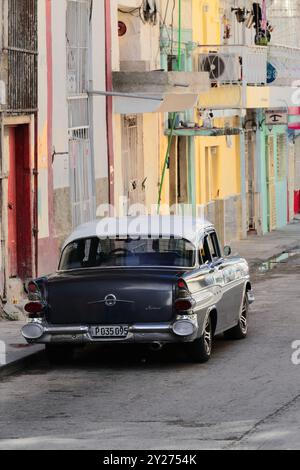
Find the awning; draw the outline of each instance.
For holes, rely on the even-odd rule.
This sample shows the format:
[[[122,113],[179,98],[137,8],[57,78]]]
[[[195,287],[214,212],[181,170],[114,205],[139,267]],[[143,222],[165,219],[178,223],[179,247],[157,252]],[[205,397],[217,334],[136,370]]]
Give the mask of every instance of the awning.
[[[113,92],[117,94],[114,99],[114,113],[119,114],[154,113],[179,112],[191,109],[197,104],[199,94],[210,89],[209,76],[207,72],[178,72],[156,71],[145,72],[123,71],[113,72]]]
[[[153,96],[153,100],[149,99],[139,99],[133,98],[129,99],[125,97],[114,97],[114,113],[119,114],[128,114],[151,113],[178,112],[184,111],[192,108],[197,105],[198,98],[198,94],[186,94],[188,93],[181,94],[176,93],[172,94],[160,95]]]

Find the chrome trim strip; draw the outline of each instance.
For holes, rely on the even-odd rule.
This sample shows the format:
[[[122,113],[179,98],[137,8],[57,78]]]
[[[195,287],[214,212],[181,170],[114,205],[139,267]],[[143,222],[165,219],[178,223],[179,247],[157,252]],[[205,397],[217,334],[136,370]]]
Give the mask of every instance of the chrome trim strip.
[[[88,305],[105,304],[106,302],[106,300],[104,299],[102,300],[91,302],[89,302]],[[122,303],[133,304],[136,302],[132,301],[129,301],[120,299],[116,299],[115,302],[118,303]]]
[[[64,335],[65,334],[85,334],[89,333],[91,327],[96,325],[85,326],[81,325],[82,326],[70,326],[62,325],[60,326],[56,325],[52,326],[46,325],[41,324],[44,330],[44,334],[54,334],[52,335],[60,334]],[[148,332],[161,332],[172,331],[172,323],[148,323],[146,324],[134,324],[129,327],[129,332],[136,332],[138,333],[143,332],[147,333]],[[107,325],[103,325],[104,327]]]
[[[148,324],[133,324],[129,329],[130,332],[164,332],[169,331],[173,328],[171,323],[150,323]]]
[[[89,327],[87,326],[63,326],[65,325],[59,326],[50,326],[41,324],[44,328],[44,333],[47,334],[84,334],[89,332]]]

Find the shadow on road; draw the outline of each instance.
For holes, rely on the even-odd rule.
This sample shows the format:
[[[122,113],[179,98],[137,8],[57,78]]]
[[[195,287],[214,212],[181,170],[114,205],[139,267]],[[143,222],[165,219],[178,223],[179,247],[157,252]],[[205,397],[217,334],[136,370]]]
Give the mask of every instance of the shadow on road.
[[[195,367],[195,364],[189,358],[184,345],[165,345],[160,351],[154,351],[147,345],[120,345],[90,345],[75,351],[74,359],[59,366],[51,365],[45,357],[41,364],[45,368],[55,368],[72,370],[85,369],[92,370],[105,368],[112,369],[124,369],[149,368],[153,369],[162,368],[170,368],[182,366],[185,367]],[[215,338],[213,356],[211,361],[218,360],[222,355],[224,350],[228,350],[233,344],[229,341],[225,341],[221,335],[220,337]],[[205,363],[202,367],[206,367]]]

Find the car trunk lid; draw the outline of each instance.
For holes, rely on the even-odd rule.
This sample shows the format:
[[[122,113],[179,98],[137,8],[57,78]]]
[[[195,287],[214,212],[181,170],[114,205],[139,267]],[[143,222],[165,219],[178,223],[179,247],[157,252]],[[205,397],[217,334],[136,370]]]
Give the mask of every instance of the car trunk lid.
[[[48,310],[47,319],[51,324],[81,324],[104,325],[163,322],[168,322],[173,318],[173,312],[175,280],[181,275],[176,270],[146,269],[111,269],[87,270],[68,273],[59,273],[48,280],[47,291]]]

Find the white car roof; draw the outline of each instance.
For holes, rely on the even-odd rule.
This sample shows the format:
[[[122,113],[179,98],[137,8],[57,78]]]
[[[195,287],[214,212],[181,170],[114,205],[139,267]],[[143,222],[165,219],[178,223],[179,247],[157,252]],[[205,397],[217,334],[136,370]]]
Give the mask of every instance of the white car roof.
[[[66,241],[63,247],[64,249],[68,244],[81,239],[97,237],[102,238],[114,238],[118,237],[123,238],[129,237],[133,238],[137,237],[168,238],[172,237],[189,241],[196,246],[205,231],[205,230],[214,228],[213,224],[203,219],[186,216],[163,216],[147,216],[108,218],[99,219],[80,226],[74,231]]]

